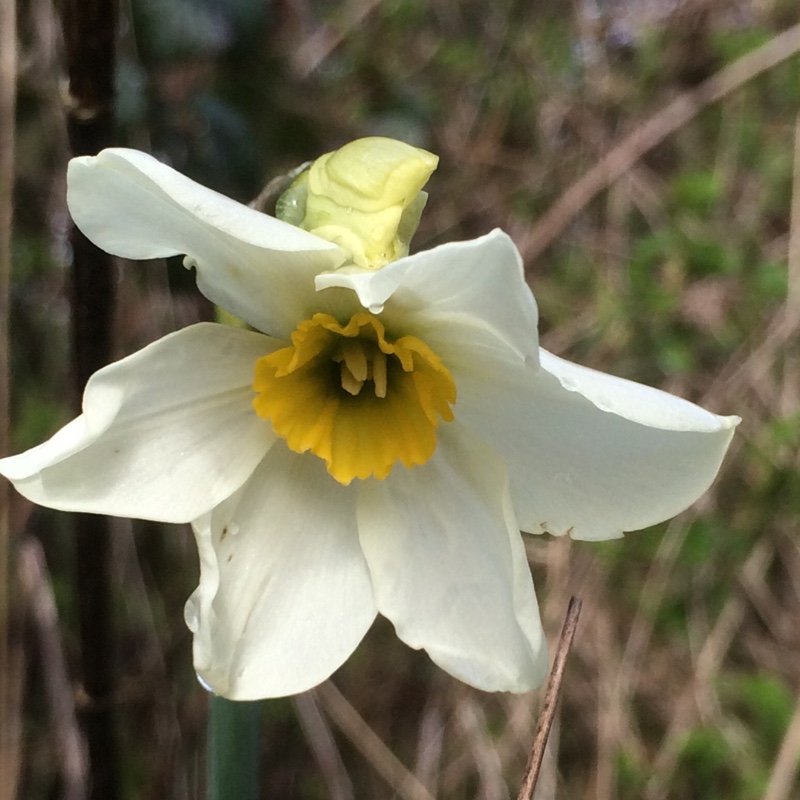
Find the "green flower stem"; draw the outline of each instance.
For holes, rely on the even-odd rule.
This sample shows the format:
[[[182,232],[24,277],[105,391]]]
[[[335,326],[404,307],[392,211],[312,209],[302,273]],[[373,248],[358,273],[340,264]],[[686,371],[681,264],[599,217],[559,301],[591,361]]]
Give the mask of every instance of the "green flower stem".
[[[259,800],[259,736],[260,702],[235,702],[210,694],[208,733],[208,800]]]

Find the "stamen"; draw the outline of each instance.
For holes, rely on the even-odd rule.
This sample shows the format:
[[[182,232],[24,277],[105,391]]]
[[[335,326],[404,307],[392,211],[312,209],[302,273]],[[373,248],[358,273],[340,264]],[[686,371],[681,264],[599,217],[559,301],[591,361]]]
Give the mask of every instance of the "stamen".
[[[345,340],[341,347],[342,357],[349,371],[355,379],[362,382],[366,380],[368,376],[368,362],[364,347],[364,343],[360,340],[356,339],[354,340]]]
[[[386,398],[387,390],[387,355],[377,346],[371,362],[371,369],[375,395],[379,398]]]
[[[355,377],[350,369],[346,360],[343,360],[340,367],[341,383],[342,388],[350,394],[356,396],[359,394],[363,386],[364,381]]]

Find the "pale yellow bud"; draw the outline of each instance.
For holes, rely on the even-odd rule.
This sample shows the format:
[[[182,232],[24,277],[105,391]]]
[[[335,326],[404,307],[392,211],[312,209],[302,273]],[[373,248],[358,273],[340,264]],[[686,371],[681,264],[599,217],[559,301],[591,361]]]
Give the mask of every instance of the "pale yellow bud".
[[[278,217],[339,245],[351,254],[352,262],[358,266],[375,269],[408,254],[410,241],[418,225],[427,197],[422,188],[438,164],[438,157],[426,151],[389,138],[369,137],[352,142],[334,152],[321,156],[292,185],[278,201],[275,211]]]

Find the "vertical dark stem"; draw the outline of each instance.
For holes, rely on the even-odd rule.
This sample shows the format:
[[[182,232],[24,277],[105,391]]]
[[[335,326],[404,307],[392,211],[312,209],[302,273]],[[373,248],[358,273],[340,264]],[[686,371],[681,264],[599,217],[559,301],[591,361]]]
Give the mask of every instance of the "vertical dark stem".
[[[112,596],[110,580],[110,529],[108,518],[82,514],[73,516],[76,534],[77,578],[81,635],[83,685],[89,699],[82,720],[86,732],[90,765],[90,799],[111,800],[119,795],[119,761],[112,700],[114,681],[112,638]],[[114,142],[114,88],[115,42],[117,31],[117,0],[66,0],[63,7],[63,24],[69,82],[67,122],[72,155],[93,155]],[[113,265],[110,257],[91,244],[76,228],[72,229],[73,262],[71,278],[72,352],[76,404],[90,375],[110,361],[112,353],[112,327],[114,298]]]
[[[0,0],[0,457],[9,455],[9,329],[11,254],[11,240],[13,216],[15,149],[15,122],[17,63],[17,29],[15,0]],[[10,643],[11,605],[12,589],[10,561],[10,540],[8,487],[5,482],[0,489],[0,709],[4,709],[0,716],[0,797],[12,796],[17,770],[18,725],[19,719],[12,696],[12,665]]]

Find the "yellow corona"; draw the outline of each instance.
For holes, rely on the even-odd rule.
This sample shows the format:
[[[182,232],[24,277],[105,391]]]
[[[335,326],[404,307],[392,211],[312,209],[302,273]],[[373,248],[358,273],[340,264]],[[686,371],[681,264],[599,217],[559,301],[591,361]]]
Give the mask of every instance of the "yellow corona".
[[[453,420],[452,406],[456,400],[456,387],[450,374],[437,355],[417,337],[406,335],[391,341],[378,317],[361,311],[343,325],[330,315],[319,313],[301,323],[292,334],[291,345],[259,359],[255,365],[254,408],[261,418],[270,421],[276,434],[284,439],[290,449],[299,453],[310,451],[325,461],[329,473],[341,484],[348,484],[355,478],[386,478],[397,461],[408,467],[425,463],[435,452],[438,422]]]

